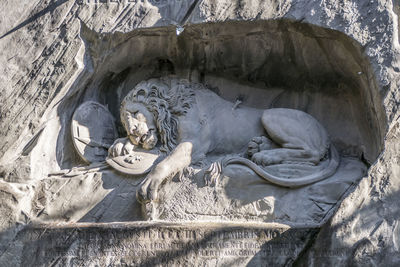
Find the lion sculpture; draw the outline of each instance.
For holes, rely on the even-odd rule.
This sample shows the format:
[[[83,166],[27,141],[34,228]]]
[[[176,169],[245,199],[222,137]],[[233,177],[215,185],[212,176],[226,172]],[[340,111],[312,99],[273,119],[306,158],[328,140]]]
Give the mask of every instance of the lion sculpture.
[[[221,164],[211,164],[210,171],[221,171],[221,167],[234,163],[244,165],[250,168],[262,178],[273,184],[286,187],[298,187],[320,181],[334,174],[339,164],[339,157],[337,152],[330,142],[326,131],[320,123],[310,115],[298,110],[278,108],[264,110],[243,106],[238,107],[232,103],[223,99],[203,85],[174,77],[164,77],[140,82],[124,99],[121,105],[121,121],[127,133],[127,137],[116,140],[109,150],[109,156],[114,157],[134,153],[135,148],[140,147],[150,150],[159,144],[161,151],[167,154],[165,158],[153,167],[141,184],[136,196],[140,202],[144,202],[156,200],[159,187],[166,179],[175,175],[191,164],[203,161],[208,154],[219,155],[246,152],[250,159],[238,156],[229,158]],[[300,164],[317,165],[323,160],[329,161],[325,168],[314,173],[290,179],[277,176],[266,171],[263,166],[278,164]]]

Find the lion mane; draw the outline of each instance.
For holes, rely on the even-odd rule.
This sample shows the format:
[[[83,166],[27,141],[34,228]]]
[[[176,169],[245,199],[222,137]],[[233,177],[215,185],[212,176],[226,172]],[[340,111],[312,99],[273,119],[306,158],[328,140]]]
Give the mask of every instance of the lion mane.
[[[195,101],[194,92],[195,87],[202,86],[201,84],[195,84],[191,83],[187,80],[174,77],[165,77],[157,79],[152,79],[141,82],[135,86],[135,88],[128,93],[122,102],[121,107],[121,111],[126,110],[130,103],[142,103],[154,116],[156,123],[157,129],[159,133],[161,142],[161,146],[160,150],[167,153],[173,150],[177,145],[179,116],[184,116],[193,105]],[[121,120],[123,123],[123,119],[121,115]]]

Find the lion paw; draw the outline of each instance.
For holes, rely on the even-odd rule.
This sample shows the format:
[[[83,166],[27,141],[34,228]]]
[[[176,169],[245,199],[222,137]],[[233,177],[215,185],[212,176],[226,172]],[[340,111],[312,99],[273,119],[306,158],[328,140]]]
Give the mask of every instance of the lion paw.
[[[108,152],[110,157],[116,157],[124,155],[127,155],[132,153],[135,147],[128,138],[118,138],[109,149]]]
[[[267,151],[256,152],[252,157],[251,160],[258,165],[266,166],[281,163],[282,161],[282,159],[276,156],[275,156],[271,153],[266,153]]]
[[[258,136],[260,137],[255,137],[249,142],[247,152],[248,156],[251,157],[258,152],[265,150],[271,149],[272,148],[272,144],[271,140],[264,136]]]
[[[141,183],[139,188],[136,193],[137,200],[141,203],[146,203],[154,201],[158,199],[158,190],[161,184],[161,180],[154,176],[149,174]]]

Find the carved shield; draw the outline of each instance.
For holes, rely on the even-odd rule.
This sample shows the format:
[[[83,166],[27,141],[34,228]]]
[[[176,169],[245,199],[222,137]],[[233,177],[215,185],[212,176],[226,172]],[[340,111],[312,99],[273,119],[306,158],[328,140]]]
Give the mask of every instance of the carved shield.
[[[104,161],[108,154],[108,149],[118,137],[117,131],[115,126],[115,122],[113,117],[106,107],[94,101],[88,101],[81,104],[75,112],[72,119],[71,127],[73,143],[78,153],[84,161],[88,163]]]
[[[123,156],[120,156],[112,158],[107,158],[107,163],[111,166],[118,171],[126,174],[139,175],[149,172],[159,157],[158,152],[153,150],[151,151],[140,149],[138,149],[131,154]]]

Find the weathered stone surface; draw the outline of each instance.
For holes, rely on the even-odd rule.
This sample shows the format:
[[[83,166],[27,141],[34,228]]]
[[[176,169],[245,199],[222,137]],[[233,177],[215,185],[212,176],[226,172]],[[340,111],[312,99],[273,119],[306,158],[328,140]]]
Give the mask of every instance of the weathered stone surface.
[[[292,189],[283,188],[268,184],[246,167],[235,165],[226,168],[219,185],[212,187],[204,185],[203,172],[193,171],[197,174],[189,178],[176,179],[162,187],[160,194],[160,201],[152,206],[148,206],[147,214],[153,218],[169,221],[211,221],[215,220],[234,221],[250,221],[283,223],[293,226],[306,224],[313,227],[322,226],[336,209],[339,202],[352,190],[358,179],[364,175],[366,169],[364,165],[355,159],[344,158],[336,174],[322,181],[309,186]]]
[[[372,165],[368,174],[342,204],[331,221],[323,228],[310,252],[301,256],[304,264],[317,266],[323,264],[398,265],[399,229],[399,142],[399,65],[397,2],[385,0],[366,1],[362,0],[342,1],[338,0],[230,1],[143,1],[93,4],[94,1],[32,1],[23,4],[5,0],[0,11],[0,74],[0,173],[2,189],[1,229],[7,229],[15,224],[39,221],[47,214],[43,208],[45,198],[51,200],[45,204],[56,216],[48,220],[77,221],[83,217],[107,195],[110,202],[117,206],[124,198],[132,200],[136,190],[123,187],[128,180],[112,180],[123,193],[107,194],[108,187],[99,185],[96,190],[87,192],[78,181],[69,191],[54,190],[61,188],[65,177],[47,177],[49,173],[73,167],[82,163],[73,150],[64,146],[71,143],[68,124],[75,108],[83,101],[99,97],[98,92],[109,88],[120,96],[109,102],[116,107],[128,88],[117,89],[121,79],[129,76],[131,84],[153,76],[168,75],[172,68],[176,73],[186,77],[200,78],[221,91],[230,100],[234,102],[243,87],[255,87],[253,81],[283,81],[292,88],[301,88],[298,92],[282,90],[282,84],[266,84],[267,92],[270,106],[298,107],[325,121],[342,122],[339,126],[334,124],[324,125],[343,154],[363,157]],[[247,38],[223,27],[247,30],[241,23],[236,24],[231,21],[254,21],[259,21],[248,25],[255,40],[239,43]],[[153,30],[133,31],[137,29],[165,26],[185,23],[180,39],[176,37],[175,26]],[[82,210],[71,199],[86,201],[91,194],[94,199]],[[108,213],[103,218],[118,217],[112,208],[101,208],[99,214]],[[335,255],[336,248],[349,248],[341,257],[319,257],[319,255]],[[229,80],[234,76],[251,83],[236,87]],[[259,105],[260,94],[254,93],[248,100],[251,104]],[[248,49],[248,43],[258,43],[266,49]],[[340,81],[332,85],[316,86],[322,81]],[[266,57],[253,51],[274,52]],[[43,185],[56,183],[53,192]],[[130,65],[135,75],[123,72]],[[170,58],[178,59],[179,64],[170,64]],[[238,41],[239,45],[230,45],[226,40]],[[239,47],[252,53],[237,53]],[[152,55],[153,62],[146,62],[147,55]],[[102,97],[107,98],[112,95],[105,90]],[[195,68],[203,64],[205,73]],[[321,94],[321,88],[333,94]],[[225,23],[225,24],[200,24],[204,22]],[[317,28],[312,25],[328,28],[336,31]],[[46,198],[40,197],[42,191],[46,192]],[[194,50],[200,52],[197,56],[192,56]],[[219,75],[212,77],[213,70]],[[196,42],[187,42],[192,37]],[[309,91],[303,88],[316,88]]]
[[[329,265],[376,266],[382,265],[395,266],[400,263],[399,244],[399,227],[400,211],[398,203],[400,199],[399,195],[400,185],[399,179],[400,175],[399,155],[400,143],[400,123],[396,121],[387,133],[385,150],[376,164],[371,168],[369,178],[362,180],[357,189],[343,201],[338,211],[328,224],[323,227],[316,240],[314,245],[302,259],[302,264],[306,266],[312,264],[316,266],[323,265],[328,261]],[[341,258],[315,257],[323,249],[329,254],[338,248],[345,248]]]

